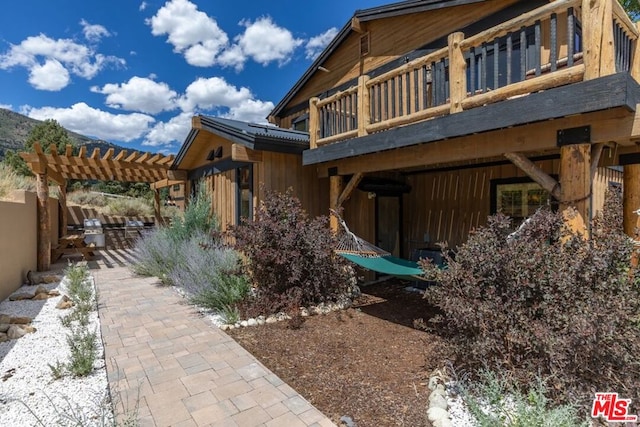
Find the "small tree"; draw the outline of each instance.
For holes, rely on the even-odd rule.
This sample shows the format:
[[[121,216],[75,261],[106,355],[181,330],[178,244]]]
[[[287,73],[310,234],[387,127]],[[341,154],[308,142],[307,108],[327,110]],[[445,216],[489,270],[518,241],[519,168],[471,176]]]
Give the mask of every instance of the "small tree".
[[[30,132],[25,142],[23,151],[33,152],[33,147],[36,142],[40,143],[45,153],[49,153],[51,144],[55,144],[58,152],[63,151],[67,145],[73,145],[72,141],[68,135],[67,131],[55,119],[47,119],[34,127]],[[19,155],[17,151],[8,150],[6,153],[5,162],[17,173],[26,176],[33,176],[25,161]]]

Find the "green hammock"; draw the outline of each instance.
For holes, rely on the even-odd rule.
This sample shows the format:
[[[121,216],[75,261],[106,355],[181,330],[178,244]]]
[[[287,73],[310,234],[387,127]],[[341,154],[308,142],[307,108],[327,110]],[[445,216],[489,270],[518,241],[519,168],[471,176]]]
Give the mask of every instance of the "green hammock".
[[[391,256],[369,257],[347,253],[336,252],[340,255],[350,261],[362,267],[379,273],[396,277],[408,280],[425,280],[422,276],[423,272],[416,262],[411,261]]]
[[[337,254],[354,263],[366,269],[380,273],[408,280],[418,280],[427,281],[423,276],[423,272],[416,262],[394,257],[388,252],[362,239],[351,232],[345,222],[335,211],[330,211],[336,216],[344,231],[335,250]]]

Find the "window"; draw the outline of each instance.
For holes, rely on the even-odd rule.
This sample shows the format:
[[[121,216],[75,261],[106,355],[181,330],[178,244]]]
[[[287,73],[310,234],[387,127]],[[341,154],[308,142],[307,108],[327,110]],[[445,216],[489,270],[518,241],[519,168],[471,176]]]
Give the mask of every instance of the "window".
[[[509,179],[492,180],[491,184],[491,214],[500,212],[512,218],[513,224],[517,226],[525,219],[535,213],[538,208],[552,204],[549,193],[538,184],[527,178],[515,178]]]
[[[180,184],[176,184],[174,185],[173,186],[173,191],[180,191]]]
[[[242,218],[250,220],[252,219],[253,207],[253,169],[252,165],[248,165],[236,169],[236,223],[240,224]]]
[[[360,37],[360,57],[367,56],[370,52],[370,40],[369,33],[367,32]]]
[[[302,115],[295,118],[292,122],[292,129],[298,131],[308,132],[309,120],[309,114],[307,113]]]

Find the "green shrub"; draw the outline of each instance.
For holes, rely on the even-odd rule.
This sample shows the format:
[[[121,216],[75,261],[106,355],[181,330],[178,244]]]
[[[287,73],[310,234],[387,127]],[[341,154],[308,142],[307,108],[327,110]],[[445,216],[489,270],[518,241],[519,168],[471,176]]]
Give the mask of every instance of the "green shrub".
[[[564,226],[561,214],[540,210],[515,235],[511,235],[510,221],[502,215],[491,216],[488,226],[475,231],[457,251],[454,259],[445,253],[448,269],[440,270],[427,261],[421,263],[428,277],[436,279],[441,284],[428,290],[424,296],[443,311],[443,317],[435,320],[443,334],[449,334],[457,349],[458,365],[472,371],[485,365],[491,370],[507,372],[521,384],[529,384],[537,375],[547,378],[551,397],[560,402],[580,403],[586,406],[593,400],[592,390],[613,390],[632,398],[640,395],[640,333],[636,323],[640,309],[639,282],[636,271],[630,271],[631,242],[620,230],[618,202],[609,195],[605,215],[593,223],[592,239],[584,240],[568,231]]]
[[[175,241],[185,241],[197,234],[209,234],[213,232],[219,231],[219,224],[216,216],[212,213],[211,206],[212,203],[210,195],[204,186],[200,186],[197,196],[191,198],[187,206],[183,215],[174,217],[171,225],[168,229],[169,236]]]
[[[67,343],[70,349],[70,362],[65,366],[73,376],[85,376],[92,372],[94,363],[96,356],[97,345],[96,343],[97,335],[95,331],[90,331],[83,327],[73,328],[71,334],[67,336]]]
[[[81,190],[70,192],[67,196],[67,202],[82,206],[103,207],[107,205],[108,201],[106,197],[101,194],[94,192]],[[78,184],[77,182],[74,184]]]
[[[244,254],[253,280],[256,285],[256,296],[258,303],[267,307],[272,311],[287,310],[304,305],[313,304],[333,299],[344,293],[353,278],[353,271],[344,260],[333,252],[336,245],[335,237],[329,229],[327,217],[310,219],[298,200],[288,190],[285,194],[268,191],[256,212],[254,221],[243,221],[242,224],[232,229],[236,242],[236,248]]]
[[[165,284],[171,284],[170,275],[182,256],[176,243],[171,237],[167,228],[157,228],[151,232],[146,234],[135,242],[134,249],[134,256],[137,260],[130,267],[134,273],[143,276],[157,277]]]
[[[143,199],[129,198],[110,198],[107,202],[105,214],[129,217],[154,216],[154,210],[151,204],[147,201]]]

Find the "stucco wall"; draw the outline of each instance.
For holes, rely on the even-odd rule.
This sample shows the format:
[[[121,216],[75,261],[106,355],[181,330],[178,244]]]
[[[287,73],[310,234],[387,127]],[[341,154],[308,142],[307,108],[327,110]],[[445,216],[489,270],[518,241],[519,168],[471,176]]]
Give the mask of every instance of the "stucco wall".
[[[37,232],[38,228],[37,209],[37,199],[35,193],[22,191],[15,191],[9,201],[0,201],[0,300],[4,300],[7,296],[19,288],[24,283],[28,270],[35,270],[37,265]],[[57,199],[51,198],[49,201],[50,209],[52,241],[57,241],[58,224]]]

